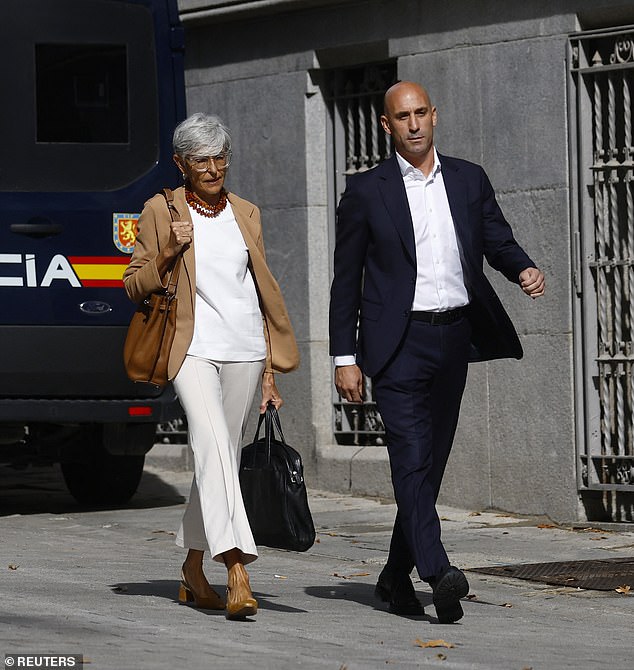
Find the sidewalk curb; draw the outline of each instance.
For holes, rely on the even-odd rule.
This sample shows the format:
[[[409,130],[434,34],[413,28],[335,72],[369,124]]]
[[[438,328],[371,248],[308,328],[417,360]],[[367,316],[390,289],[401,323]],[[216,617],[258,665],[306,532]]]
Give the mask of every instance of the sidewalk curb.
[[[168,444],[156,443],[148,453],[145,458],[145,465],[155,468],[163,470],[180,472],[185,471],[193,471],[194,467],[193,454],[191,450],[187,444]]]

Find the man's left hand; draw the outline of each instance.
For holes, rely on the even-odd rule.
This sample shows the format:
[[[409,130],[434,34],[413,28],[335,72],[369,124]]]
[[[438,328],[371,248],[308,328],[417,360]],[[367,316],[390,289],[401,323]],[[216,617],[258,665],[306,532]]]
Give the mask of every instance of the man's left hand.
[[[524,270],[519,274],[520,286],[525,294],[534,299],[545,294],[545,278],[543,272],[536,268],[532,267]]]

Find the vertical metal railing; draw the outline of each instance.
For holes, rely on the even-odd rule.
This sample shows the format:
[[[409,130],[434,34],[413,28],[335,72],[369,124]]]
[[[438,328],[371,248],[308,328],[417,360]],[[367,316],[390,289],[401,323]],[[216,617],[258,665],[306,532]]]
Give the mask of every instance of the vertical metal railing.
[[[585,444],[581,456],[583,470],[582,485],[589,488],[634,491],[634,160],[631,89],[634,76],[634,30],[624,31],[596,31],[571,38],[573,56],[571,65],[577,98],[577,108],[582,109],[586,98],[591,106],[591,128],[580,122],[576,136],[592,132],[593,144],[589,202],[584,198],[583,165],[580,172],[581,234],[586,252],[587,266],[583,273],[586,278],[583,343],[586,375],[596,375],[596,384],[585,383],[585,393],[591,393],[594,386],[598,395],[599,415],[591,413],[586,417]],[[583,209],[592,213],[588,218],[583,216]],[[595,293],[589,296],[587,291],[592,285]],[[585,404],[592,407],[591,398]]]
[[[188,444],[188,434],[186,416],[181,417],[181,418],[158,424],[156,432],[156,444]]]
[[[389,156],[391,149],[390,144],[380,125],[385,90],[396,81],[396,63],[381,63],[333,70],[327,73],[325,84],[325,97],[330,109],[334,127],[333,138],[342,138],[341,146],[334,146],[336,202],[344,190],[347,177],[370,169]],[[384,427],[373,396],[371,380],[364,377],[365,400],[361,405],[348,403],[335,393],[333,397],[334,423],[334,433],[337,443],[361,446],[386,444]]]
[[[332,110],[339,118],[345,129],[345,147],[339,149],[345,156],[345,169],[342,174],[348,176],[370,169],[389,156],[390,146],[380,126],[380,117],[382,113],[383,96],[386,89],[393,81],[392,67],[372,65],[368,66],[331,71],[326,98]]]

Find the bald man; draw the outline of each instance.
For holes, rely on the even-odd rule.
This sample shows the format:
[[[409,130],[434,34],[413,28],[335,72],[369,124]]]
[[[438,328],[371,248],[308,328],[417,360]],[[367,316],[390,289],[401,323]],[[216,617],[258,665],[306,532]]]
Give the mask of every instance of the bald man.
[[[483,273],[483,258],[533,299],[545,294],[544,275],[516,242],[483,169],[472,163],[438,154],[433,139],[438,114],[426,90],[414,82],[399,82],[386,91],[381,125],[392,138],[395,154],[375,168],[350,178],[337,210],[336,244],[330,310],[330,353],[334,358],[336,387],[341,396],[351,402],[362,402],[362,371],[372,379],[375,398],[385,426],[395,496],[398,507],[387,564],[379,576],[375,593],[396,614],[424,614],[409,575],[415,565],[421,578],[430,585],[439,622],[451,623],[464,616],[460,601],[470,589],[463,571],[451,565],[443,546],[436,502],[455,432],[469,362],[523,356],[518,336],[497,295]]]

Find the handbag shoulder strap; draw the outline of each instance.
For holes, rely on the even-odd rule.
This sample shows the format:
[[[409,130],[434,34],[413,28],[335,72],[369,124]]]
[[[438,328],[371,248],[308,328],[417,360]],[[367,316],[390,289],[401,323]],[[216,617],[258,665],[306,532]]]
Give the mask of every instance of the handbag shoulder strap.
[[[179,276],[182,258],[182,250],[178,256],[173,268],[170,274],[170,278],[168,283],[167,292],[173,295],[175,294]],[[166,201],[167,207],[172,221],[180,219],[180,215],[174,204],[174,195],[172,190],[166,187],[162,189],[162,193]]]
[[[176,220],[176,216],[180,220],[180,215],[174,203],[174,195],[172,190],[166,187],[162,189],[162,193],[165,199],[170,215],[172,221]]]

